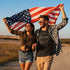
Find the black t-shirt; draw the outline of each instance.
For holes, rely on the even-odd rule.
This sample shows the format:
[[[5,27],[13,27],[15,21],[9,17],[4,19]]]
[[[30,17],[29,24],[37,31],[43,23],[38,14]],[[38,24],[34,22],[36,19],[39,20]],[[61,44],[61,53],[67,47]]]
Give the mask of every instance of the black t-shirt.
[[[45,56],[52,55],[56,53],[56,50],[55,43],[51,37],[48,32],[48,30],[44,31],[41,30],[39,36],[38,37],[38,41],[37,52],[37,56],[40,57]]]

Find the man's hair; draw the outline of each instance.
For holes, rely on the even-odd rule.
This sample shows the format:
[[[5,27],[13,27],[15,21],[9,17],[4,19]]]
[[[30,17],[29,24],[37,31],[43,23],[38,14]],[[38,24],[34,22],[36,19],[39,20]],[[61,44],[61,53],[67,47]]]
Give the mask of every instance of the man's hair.
[[[49,17],[45,15],[40,15],[39,18],[43,18],[48,21],[49,21]]]

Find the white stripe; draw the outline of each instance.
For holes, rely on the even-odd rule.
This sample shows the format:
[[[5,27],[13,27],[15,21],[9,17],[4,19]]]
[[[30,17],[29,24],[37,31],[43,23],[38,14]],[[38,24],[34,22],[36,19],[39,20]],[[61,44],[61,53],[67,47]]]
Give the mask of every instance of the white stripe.
[[[55,15],[49,14],[48,15],[53,18],[57,18],[59,16]]]
[[[18,24],[19,22],[18,21],[16,25],[18,24],[19,27],[20,24],[24,24],[22,22],[20,24]],[[11,26],[11,29],[13,29],[15,26]],[[16,27],[18,27],[16,26]]]
[[[32,20],[37,18],[41,15],[43,15],[49,11],[52,9],[50,9],[45,11],[41,13],[40,13],[36,16],[32,17]],[[54,8],[53,6],[52,10]]]
[[[15,22],[15,23],[10,26],[14,26],[19,22]]]
[[[11,29],[15,27],[16,24],[18,24],[18,22],[15,22],[12,26],[11,24]]]
[[[25,24],[27,23],[23,23],[23,24],[15,28],[14,30],[16,30]]]
[[[22,24],[14,28],[14,30],[15,30],[24,24],[23,22]]]
[[[45,7],[40,7],[36,9],[29,13],[31,14],[31,15],[43,9]]]
[[[50,18],[49,19],[50,22],[55,22],[55,20]]]
[[[51,12],[58,14],[60,11],[55,11],[57,10]]]

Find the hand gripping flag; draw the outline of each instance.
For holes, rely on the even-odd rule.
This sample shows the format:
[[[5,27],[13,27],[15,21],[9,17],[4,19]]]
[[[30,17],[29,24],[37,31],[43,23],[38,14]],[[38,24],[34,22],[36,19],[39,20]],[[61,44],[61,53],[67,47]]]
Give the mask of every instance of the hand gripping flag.
[[[24,10],[10,17],[8,17],[6,18],[7,22],[7,23],[11,29],[16,30],[17,30],[17,31],[22,29],[25,25],[25,24],[30,22],[33,23],[37,21],[38,21],[38,17],[41,15],[48,15],[49,17],[49,23],[50,25],[54,25],[55,24],[60,12],[59,5],[58,6],[52,7],[36,7],[29,9]]]

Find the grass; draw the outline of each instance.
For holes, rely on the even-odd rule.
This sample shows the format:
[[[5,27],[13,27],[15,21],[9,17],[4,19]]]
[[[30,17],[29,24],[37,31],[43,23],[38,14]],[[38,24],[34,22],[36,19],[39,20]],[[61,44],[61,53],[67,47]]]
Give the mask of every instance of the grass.
[[[0,65],[1,65],[9,61],[19,60],[18,59],[18,55],[19,45],[17,44],[5,43],[0,43]]]

